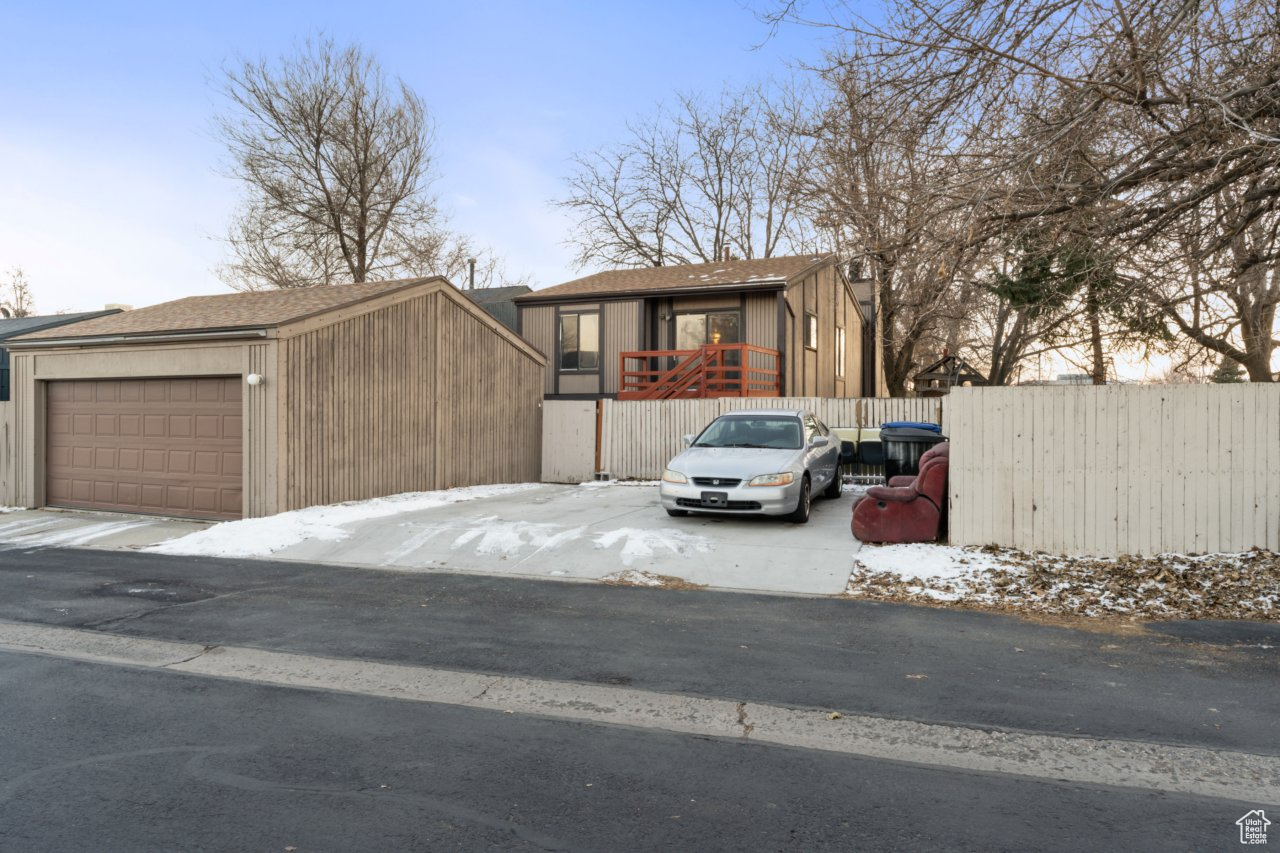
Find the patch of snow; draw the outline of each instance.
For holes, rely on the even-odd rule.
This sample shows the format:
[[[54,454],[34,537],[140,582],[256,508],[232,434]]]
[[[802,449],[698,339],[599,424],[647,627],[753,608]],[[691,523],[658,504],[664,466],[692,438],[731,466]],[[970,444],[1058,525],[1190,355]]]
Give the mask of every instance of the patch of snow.
[[[632,487],[654,487],[660,484],[660,480],[602,480],[600,481],[586,481],[579,484],[580,487],[590,489],[611,487],[615,486]]]
[[[199,556],[234,557],[264,557],[308,540],[338,542],[351,535],[347,527],[362,521],[430,509],[464,501],[511,494],[538,488],[540,484],[527,483],[464,487],[440,491],[407,493],[363,501],[311,507],[266,517],[222,523],[192,534],[144,549],[152,553]]]
[[[451,546],[456,550],[479,539],[474,552],[481,555],[505,554],[514,556],[527,544],[539,549],[553,549],[576,539],[585,531],[585,526],[566,529],[561,525],[520,521],[511,522],[499,520],[495,515],[476,519],[475,525],[458,536]]]
[[[0,506],[0,514],[10,513],[15,512],[21,511],[25,508],[21,507]]]
[[[934,544],[917,543],[881,546],[865,545],[855,555],[855,563],[872,572],[891,572],[908,580],[914,578],[922,580],[961,578],[975,572],[996,568],[1009,569],[1011,564],[997,555],[974,549]]]
[[[96,540],[135,528],[151,524],[151,521],[131,521],[127,522],[105,522],[58,529],[47,532],[28,532],[23,534],[19,545],[39,547],[73,547],[90,543]]]
[[[662,579],[643,571],[628,569],[602,577],[601,581],[608,582],[621,583],[631,585],[649,587],[662,587],[664,583]]]
[[[596,549],[608,549],[622,542],[621,557],[624,564],[630,566],[636,559],[653,557],[659,550],[686,557],[694,553],[709,553],[714,549],[710,539],[669,528],[658,529],[620,528],[597,534],[594,541]]]

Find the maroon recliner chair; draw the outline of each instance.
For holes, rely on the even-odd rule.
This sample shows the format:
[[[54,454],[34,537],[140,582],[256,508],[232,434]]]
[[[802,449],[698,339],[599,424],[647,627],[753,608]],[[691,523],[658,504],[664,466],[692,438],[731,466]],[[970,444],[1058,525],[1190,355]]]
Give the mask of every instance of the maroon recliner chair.
[[[947,494],[947,477],[949,462],[949,444],[941,443],[922,455],[918,475],[893,477],[889,485],[870,487],[865,496],[854,504],[851,525],[852,534],[862,542],[890,543],[935,542],[940,535]]]

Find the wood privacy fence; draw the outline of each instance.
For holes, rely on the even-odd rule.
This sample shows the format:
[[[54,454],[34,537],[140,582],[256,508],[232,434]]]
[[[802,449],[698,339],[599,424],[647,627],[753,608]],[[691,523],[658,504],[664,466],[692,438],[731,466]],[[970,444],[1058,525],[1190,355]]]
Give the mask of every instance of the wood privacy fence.
[[[794,398],[733,398],[645,401],[601,400],[600,415],[599,469],[618,479],[657,479],[673,456],[683,448],[681,436],[699,432],[717,416],[734,410],[766,408],[805,408],[813,410],[823,422],[832,427],[877,427],[883,422],[903,420],[941,423],[942,407],[940,398]]]
[[[15,407],[12,401],[0,402],[0,507],[10,506],[16,504],[15,463],[14,435],[15,429]]]
[[[950,470],[950,540],[959,545],[994,544],[1047,552],[1111,556],[1130,554],[1237,552],[1257,547],[1280,551],[1280,384],[1228,385],[980,388],[955,389],[945,400],[947,430],[952,442]]]

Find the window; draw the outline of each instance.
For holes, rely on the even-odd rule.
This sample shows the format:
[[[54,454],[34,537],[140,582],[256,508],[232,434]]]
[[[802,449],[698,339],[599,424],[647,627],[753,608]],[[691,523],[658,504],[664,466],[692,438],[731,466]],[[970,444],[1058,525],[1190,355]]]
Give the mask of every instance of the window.
[[[10,363],[8,351],[0,346],[0,402],[5,402],[10,400]]]
[[[560,319],[560,342],[559,365],[561,371],[597,371],[599,367],[599,314],[595,312],[561,314]]]
[[[813,350],[817,350],[818,344],[818,320],[815,314],[806,312],[805,317],[804,342],[805,347]]]
[[[738,311],[712,312],[682,313],[676,315],[676,350],[693,350],[707,344],[735,344],[740,342],[741,317]]]
[[[835,351],[836,363],[835,368],[836,376],[841,378],[845,376],[846,362],[846,344],[845,331],[843,328],[837,327],[835,334]]]

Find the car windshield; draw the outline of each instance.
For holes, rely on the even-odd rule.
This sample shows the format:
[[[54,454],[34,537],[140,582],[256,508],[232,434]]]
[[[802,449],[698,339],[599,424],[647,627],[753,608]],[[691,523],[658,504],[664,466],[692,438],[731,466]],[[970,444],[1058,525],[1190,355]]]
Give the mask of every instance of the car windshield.
[[[748,417],[733,416],[716,419],[694,442],[694,447],[737,447],[783,449],[797,449],[801,447],[801,428],[799,420],[794,417],[776,416]]]

